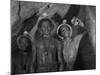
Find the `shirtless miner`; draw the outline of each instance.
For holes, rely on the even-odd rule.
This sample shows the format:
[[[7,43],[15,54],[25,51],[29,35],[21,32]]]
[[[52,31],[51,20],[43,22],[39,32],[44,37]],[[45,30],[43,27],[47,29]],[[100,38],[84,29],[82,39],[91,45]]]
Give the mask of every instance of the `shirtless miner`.
[[[42,18],[38,23],[38,28],[37,30],[39,34],[37,34],[41,36],[35,38],[39,38],[38,39],[34,41],[33,48],[33,61],[35,64],[35,72],[39,73],[44,72],[51,72],[62,71],[63,69],[63,61],[62,56],[63,58],[62,53],[62,49],[60,41],[59,41],[56,39],[52,37],[52,32],[54,29],[54,25],[52,21],[53,20],[51,20],[48,18]]]

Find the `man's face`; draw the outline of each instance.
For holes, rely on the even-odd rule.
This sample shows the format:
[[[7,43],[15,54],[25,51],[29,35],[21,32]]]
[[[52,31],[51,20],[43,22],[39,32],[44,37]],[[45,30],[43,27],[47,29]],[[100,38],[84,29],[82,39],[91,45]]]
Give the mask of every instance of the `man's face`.
[[[69,37],[70,33],[70,31],[68,27],[62,27],[61,30],[61,35],[65,37]]]
[[[51,30],[50,23],[47,21],[43,21],[42,24],[41,28],[40,29],[40,30],[42,34],[47,36],[50,35]]]

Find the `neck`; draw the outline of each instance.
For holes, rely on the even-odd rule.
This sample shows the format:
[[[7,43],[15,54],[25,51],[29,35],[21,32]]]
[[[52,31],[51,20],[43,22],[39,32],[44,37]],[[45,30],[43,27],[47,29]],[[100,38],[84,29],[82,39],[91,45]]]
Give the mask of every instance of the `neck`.
[[[62,39],[67,40],[71,40],[71,37],[65,37]]]

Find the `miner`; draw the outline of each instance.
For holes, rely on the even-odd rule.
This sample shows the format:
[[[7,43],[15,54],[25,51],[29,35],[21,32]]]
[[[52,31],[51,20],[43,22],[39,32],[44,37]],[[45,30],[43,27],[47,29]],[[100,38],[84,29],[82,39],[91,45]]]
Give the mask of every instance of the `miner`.
[[[65,63],[64,70],[65,70],[69,71],[70,69],[70,71],[74,69],[74,64],[77,54],[79,46],[80,41],[83,35],[83,33],[79,34],[75,34],[75,35],[72,33],[76,31],[73,31],[72,27],[68,24],[67,25],[67,21],[65,20],[63,20],[63,22],[57,29],[57,33],[58,35],[61,39],[63,44],[63,54]],[[78,21],[76,21],[75,20],[75,24],[79,24],[77,23],[76,22]]]
[[[12,66],[12,74],[19,74],[32,73],[34,71],[32,67],[33,66],[32,59],[33,55],[32,57],[32,43],[30,37],[26,35],[20,35],[17,39],[17,43],[18,47],[14,53],[13,54],[12,63],[11,68]]]
[[[39,37],[35,37],[38,38],[38,39],[34,41],[33,48],[33,62],[36,63],[35,71],[38,72],[51,72],[62,71],[63,69],[63,64],[62,51],[62,47],[60,41],[59,41],[52,36],[53,34],[54,24],[51,19],[50,19],[46,17],[46,18],[41,19],[38,23],[38,33]]]

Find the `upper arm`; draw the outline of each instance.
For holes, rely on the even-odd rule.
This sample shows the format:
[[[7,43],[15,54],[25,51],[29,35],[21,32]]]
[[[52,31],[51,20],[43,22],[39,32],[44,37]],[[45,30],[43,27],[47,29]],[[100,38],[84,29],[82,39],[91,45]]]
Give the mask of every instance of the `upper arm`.
[[[74,48],[78,48],[80,41],[83,35],[84,34],[79,34],[81,35],[77,35],[74,39],[72,43]]]
[[[81,34],[79,35],[77,35],[73,40],[71,43],[70,48],[70,59],[75,59],[78,51],[80,41],[83,35]]]
[[[61,42],[58,42],[57,50],[58,54],[58,59],[61,64],[63,63],[63,51],[62,47]]]

